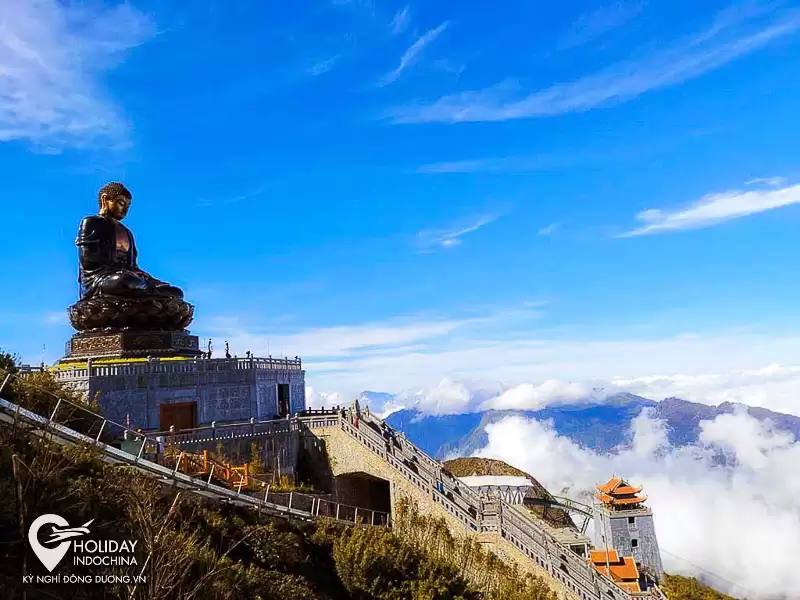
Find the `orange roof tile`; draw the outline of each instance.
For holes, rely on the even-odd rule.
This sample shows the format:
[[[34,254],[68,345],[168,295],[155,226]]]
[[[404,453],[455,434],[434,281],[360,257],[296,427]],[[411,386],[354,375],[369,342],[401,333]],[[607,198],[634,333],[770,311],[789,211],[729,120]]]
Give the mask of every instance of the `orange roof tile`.
[[[617,585],[621,588],[625,589],[629,591],[640,592],[642,591],[639,585],[638,581],[633,581],[629,582],[617,582]]]
[[[596,485],[598,491],[607,493],[612,491],[615,488],[622,483],[622,479],[615,477],[611,478],[606,484],[602,485]]]
[[[595,494],[596,499],[606,504],[617,505],[631,505],[645,502],[647,500],[647,496],[638,496],[627,498],[619,498],[606,494]]]
[[[591,561],[595,563],[601,563],[605,564],[606,558],[606,552],[603,550],[592,550],[590,554],[591,554]],[[613,563],[619,562],[619,557],[617,551],[612,549],[608,551],[609,561]]]
[[[640,486],[634,487],[629,485],[625,487],[621,485],[613,490],[613,494],[617,495],[636,494],[642,491],[644,487]]]
[[[615,505],[623,505],[636,504],[641,503],[646,501],[647,497],[645,496],[637,496],[629,498],[612,498],[611,503]]]
[[[623,557],[619,557],[615,550],[610,550],[608,554],[608,569],[606,565],[606,551],[591,551],[591,560],[596,570],[608,576],[610,567],[610,577],[616,581],[637,581],[639,577],[639,573],[633,557],[629,556]]]

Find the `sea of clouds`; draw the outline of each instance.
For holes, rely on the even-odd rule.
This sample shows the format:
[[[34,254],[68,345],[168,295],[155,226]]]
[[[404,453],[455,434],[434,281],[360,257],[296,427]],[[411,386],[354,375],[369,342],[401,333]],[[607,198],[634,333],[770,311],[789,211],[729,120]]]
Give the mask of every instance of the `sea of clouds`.
[[[590,503],[595,484],[607,481],[613,475],[620,475],[644,487],[654,514],[666,571],[698,577],[722,591],[753,600],[800,599],[800,571],[795,564],[800,552],[800,440],[752,417],[743,409],[701,423],[700,439],[696,445],[674,447],[669,444],[665,424],[646,409],[631,422],[630,443],[604,455],[579,446],[555,432],[549,423],[513,416],[487,426],[488,443],[478,455],[503,460],[531,474],[553,492]],[[601,403],[609,393],[659,391],[664,395],[647,394],[656,398],[691,390],[694,400],[700,392],[724,388],[737,391],[713,399],[746,402],[750,392],[768,394],[763,385],[796,385],[796,368],[773,367],[729,375],[722,383],[719,377],[657,377],[642,381],[627,380],[580,383],[557,380],[506,386],[500,384],[444,378],[437,385],[393,394],[368,394],[370,409],[383,416],[402,408],[413,408],[430,415],[457,414],[494,409],[535,410],[558,404],[580,402]],[[336,393],[321,393],[307,387],[307,398],[311,406],[348,404],[353,400]]]
[[[675,448],[668,443],[664,421],[653,418],[650,409],[646,409],[631,423],[632,443],[605,456],[578,446],[566,437],[560,436],[547,423],[512,416],[487,427],[488,443],[477,455],[503,460],[531,474],[554,493],[562,492],[575,499],[589,501],[595,485],[606,481],[615,474],[642,485],[654,512],[656,528],[666,571],[700,577],[722,591],[751,599],[800,598],[800,571],[797,567],[800,546],[800,442],[741,411],[701,423],[701,435],[697,445]],[[717,460],[721,451],[727,456],[726,467]]]

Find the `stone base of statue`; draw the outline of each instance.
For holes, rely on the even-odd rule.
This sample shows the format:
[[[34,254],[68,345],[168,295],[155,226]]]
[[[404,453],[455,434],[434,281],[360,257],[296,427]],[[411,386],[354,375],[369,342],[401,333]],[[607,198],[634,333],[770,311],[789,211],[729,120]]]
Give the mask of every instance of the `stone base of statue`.
[[[182,331],[192,322],[195,307],[183,300],[170,296],[117,297],[107,296],[97,296],[81,300],[69,308],[69,318],[74,328],[82,332],[94,332],[115,330]]]
[[[60,362],[64,363],[73,360],[84,360],[88,358],[135,358],[158,357],[196,357],[202,354],[199,348],[199,338],[184,331],[151,331],[129,330],[130,331],[84,332],[75,334],[66,344],[66,355]]]

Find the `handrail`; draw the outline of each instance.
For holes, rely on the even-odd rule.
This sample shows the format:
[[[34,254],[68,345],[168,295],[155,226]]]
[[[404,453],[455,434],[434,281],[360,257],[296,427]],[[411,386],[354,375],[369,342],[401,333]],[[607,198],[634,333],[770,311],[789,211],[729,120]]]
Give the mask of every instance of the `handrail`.
[[[476,530],[496,532],[532,559],[537,556],[549,566],[550,575],[564,582],[568,579],[582,590],[582,596],[596,600],[629,600],[648,597],[646,593],[628,592],[572,552],[547,531],[542,529],[511,505],[501,499],[494,502],[484,501],[481,496],[466,486],[459,486],[459,498],[477,513],[475,517],[457,501],[452,482],[442,476],[442,465],[392,429],[387,427],[400,447],[402,457],[415,456],[419,472],[415,473],[403,464],[403,459],[387,450],[387,440],[372,428],[372,416],[360,417],[365,427],[356,426],[355,419],[345,417],[341,408],[275,421],[252,421],[202,427],[185,434],[174,432],[156,432],[173,443],[240,437],[254,437],[298,430],[304,426],[310,428],[337,427],[379,456],[414,486],[433,497],[464,523]],[[55,435],[67,443],[86,443],[100,448],[106,460],[125,463],[151,476],[165,477],[190,490],[209,492],[215,497],[284,514],[310,519],[320,517],[320,507],[324,505],[328,516],[347,523],[359,523],[357,507],[340,504],[306,495],[290,493],[287,505],[267,501],[270,491],[268,485],[263,499],[242,491],[247,473],[238,472],[238,491],[210,483],[215,469],[228,469],[228,481],[234,476],[231,466],[212,464],[207,480],[202,480],[179,471],[181,464],[186,468],[194,460],[181,452],[173,470],[143,458],[146,448],[158,448],[165,440],[156,438],[154,433],[142,433],[106,419],[87,408],[53,396],[57,401],[49,419],[0,398],[0,419],[11,421],[22,418]],[[56,418],[63,402],[101,421],[98,433],[89,437],[57,422]],[[136,456],[100,441],[105,429],[123,430],[126,438],[141,442]],[[390,523],[390,514],[372,511],[372,523],[379,514],[379,524]],[[198,433],[221,430],[230,436],[199,438]],[[436,486],[439,481],[453,496],[453,501]],[[250,428],[250,433],[235,435],[236,428]],[[309,510],[298,508],[298,502],[311,504]],[[496,508],[496,516],[484,511],[484,504],[486,509]],[[651,597],[662,598],[657,587]],[[273,499],[283,496],[273,493]],[[361,509],[363,515],[369,509]]]
[[[195,492],[208,492],[218,499],[225,499],[241,505],[265,509],[274,513],[313,519],[319,518],[319,502],[326,502],[335,508],[335,519],[346,523],[363,524],[357,519],[359,507],[320,500],[314,508],[316,512],[299,508],[290,504],[286,506],[242,492],[241,487],[236,491],[213,484],[210,477],[206,480],[191,476],[179,471],[180,464],[185,460],[185,455],[181,452],[174,468],[161,465],[143,457],[146,448],[158,448],[158,441],[114,423],[87,409],[59,398],[56,407],[49,419],[0,397],[0,420],[11,423],[22,420],[53,436],[62,444],[74,444],[82,443],[98,448],[107,462],[121,463],[135,468],[146,475],[172,480],[175,484]],[[140,443],[137,456],[103,442],[98,437],[91,437],[70,428],[58,422],[56,418],[59,408],[65,404],[70,405],[102,420],[101,430],[109,423],[135,436]],[[362,514],[372,513],[371,524],[378,515],[378,525],[389,525],[390,517],[388,513],[361,508]],[[296,493],[295,497],[307,498],[313,504],[317,497]],[[345,518],[351,514],[353,519]]]

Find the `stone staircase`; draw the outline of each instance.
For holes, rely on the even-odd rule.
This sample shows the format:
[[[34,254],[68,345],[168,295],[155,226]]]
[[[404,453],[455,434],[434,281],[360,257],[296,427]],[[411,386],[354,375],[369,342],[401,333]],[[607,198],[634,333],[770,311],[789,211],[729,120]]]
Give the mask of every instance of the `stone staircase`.
[[[425,511],[444,517],[452,532],[461,535],[474,533],[482,544],[503,558],[517,563],[522,568],[545,579],[563,600],[635,600],[653,598],[664,600],[663,593],[656,588],[643,592],[630,592],[619,587],[609,578],[596,570],[582,557],[574,553],[543,527],[524,509],[497,498],[485,498],[450,475],[439,461],[435,460],[381,420],[365,412],[339,409],[324,411],[308,411],[301,416],[274,421],[235,423],[197,429],[190,432],[167,433],[171,443],[183,444],[240,439],[262,439],[280,433],[297,432],[301,435],[311,435],[325,441],[334,463],[334,475],[361,472],[390,482],[393,506],[399,494],[410,497]]]

